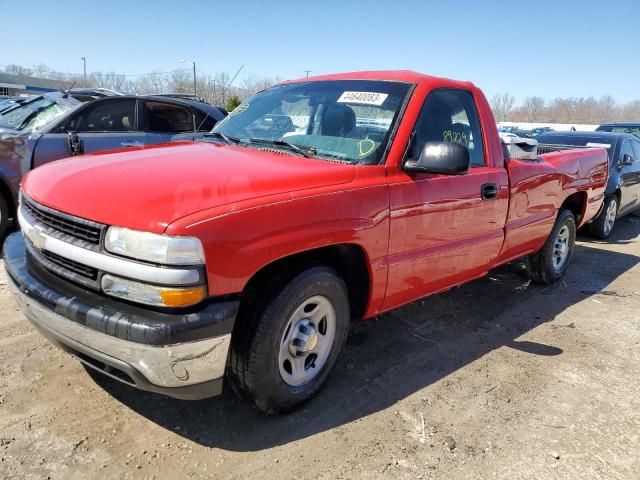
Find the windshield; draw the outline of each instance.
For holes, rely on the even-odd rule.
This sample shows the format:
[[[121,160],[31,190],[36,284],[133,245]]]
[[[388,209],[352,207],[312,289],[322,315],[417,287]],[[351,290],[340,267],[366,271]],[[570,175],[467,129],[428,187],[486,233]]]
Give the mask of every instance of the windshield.
[[[15,130],[34,131],[48,123],[72,108],[72,105],[58,103],[51,99],[44,97],[38,99],[27,103],[17,108],[12,109],[0,115],[0,126],[11,128]]]
[[[392,127],[395,123],[410,87],[408,83],[361,80],[341,80],[337,81],[316,81],[275,86],[258,94],[244,102],[218,123],[212,131],[247,146],[263,148],[270,142],[276,148],[286,148],[293,153],[302,153],[309,156],[331,158],[356,163],[378,163],[383,156]],[[302,147],[303,151],[294,147]]]
[[[598,128],[598,131],[603,131],[617,133],[625,133],[633,135],[640,138],[640,126],[625,126],[621,125],[619,126],[602,126]]]

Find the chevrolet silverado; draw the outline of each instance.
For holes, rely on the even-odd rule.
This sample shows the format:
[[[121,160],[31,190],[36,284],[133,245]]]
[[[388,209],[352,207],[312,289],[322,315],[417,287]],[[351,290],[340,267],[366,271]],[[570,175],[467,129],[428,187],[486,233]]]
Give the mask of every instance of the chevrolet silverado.
[[[483,276],[493,267],[524,257],[532,281],[551,284],[564,274],[573,256],[576,229],[592,219],[601,207],[607,176],[607,152],[601,148],[553,152],[525,160],[505,157],[492,113],[483,93],[471,83],[433,77],[409,71],[383,71],[330,75],[284,82],[260,92],[237,107],[202,140],[87,155],[81,160],[67,159],[35,169],[23,180],[18,216],[22,230],[5,240],[4,257],[12,291],[26,317],[47,337],[87,366],[132,386],[184,399],[201,399],[219,394],[224,379],[265,413],[285,413],[314,397],[327,379],[345,345],[350,320],[368,318]]]

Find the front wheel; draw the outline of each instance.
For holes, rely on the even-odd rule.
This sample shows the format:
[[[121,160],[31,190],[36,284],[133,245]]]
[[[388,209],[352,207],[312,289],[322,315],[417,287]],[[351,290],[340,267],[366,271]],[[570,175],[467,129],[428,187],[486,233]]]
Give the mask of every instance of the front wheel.
[[[562,210],[559,214],[552,230],[543,247],[537,252],[527,257],[526,261],[528,274],[532,281],[537,283],[550,284],[555,282],[563,276],[569,265],[574,252],[576,235],[576,225],[573,213],[569,210]]]
[[[618,199],[615,194],[605,198],[602,209],[598,216],[593,221],[589,226],[588,232],[594,237],[603,240],[609,237],[616,221],[618,210]]]
[[[265,310],[257,313],[247,327],[249,331],[240,334],[232,343],[230,374],[236,390],[251,401],[262,411],[272,414],[282,414],[293,410],[312,398],[320,389],[327,379],[344,347],[348,331],[350,312],[346,285],[336,272],[326,267],[314,267],[296,277],[268,302]]]

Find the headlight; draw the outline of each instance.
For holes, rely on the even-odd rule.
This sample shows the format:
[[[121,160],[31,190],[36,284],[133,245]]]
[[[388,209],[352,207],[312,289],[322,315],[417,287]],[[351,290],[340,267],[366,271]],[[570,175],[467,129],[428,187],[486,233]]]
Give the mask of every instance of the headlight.
[[[111,296],[135,302],[154,306],[175,308],[191,306],[197,304],[205,298],[207,289],[203,286],[197,286],[185,288],[175,288],[146,284],[106,274],[102,277],[101,284],[103,292]]]
[[[106,234],[105,243],[105,248],[112,253],[132,258],[156,263],[164,265],[196,265],[205,263],[203,247],[199,239],[192,237],[183,237],[162,235],[132,230],[119,227],[109,227]]]

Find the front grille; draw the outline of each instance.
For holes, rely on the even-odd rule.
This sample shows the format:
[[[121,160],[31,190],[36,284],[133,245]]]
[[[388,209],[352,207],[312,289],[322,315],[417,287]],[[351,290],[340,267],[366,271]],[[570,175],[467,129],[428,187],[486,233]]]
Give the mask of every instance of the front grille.
[[[60,267],[92,280],[97,280],[98,274],[98,270],[94,268],[60,256],[54,253],[44,250],[40,252],[46,259]]]
[[[23,197],[23,205],[27,212],[35,219],[42,224],[58,232],[95,245],[99,245],[102,231],[104,227],[99,224],[85,220],[73,217],[39,205]]]

